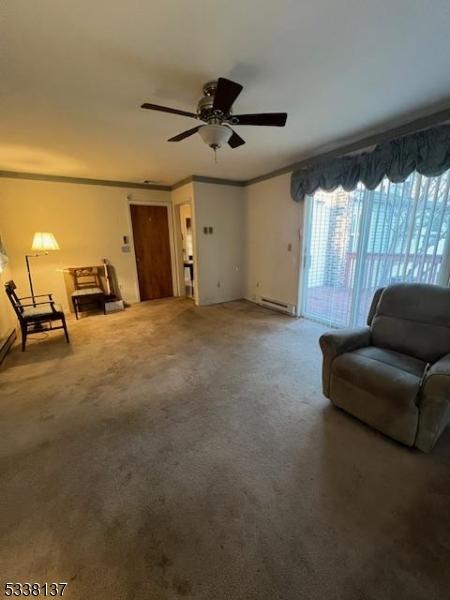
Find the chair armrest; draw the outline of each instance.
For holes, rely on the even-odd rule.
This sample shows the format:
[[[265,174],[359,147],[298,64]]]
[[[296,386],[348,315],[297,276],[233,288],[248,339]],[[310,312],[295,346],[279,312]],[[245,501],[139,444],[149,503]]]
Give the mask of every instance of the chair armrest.
[[[427,452],[431,450],[444,429],[450,421],[450,353],[432,365],[430,369],[426,372],[422,385],[419,406],[419,425],[415,445],[423,451]]]
[[[326,332],[320,337],[319,342],[323,355],[322,381],[323,387],[323,392],[325,396],[329,397],[330,389],[331,367],[333,360],[340,355],[364,347],[369,346],[371,342],[371,331],[369,327],[360,327],[362,328],[335,330]]]
[[[52,300],[52,295],[51,293],[49,294],[45,294],[30,296],[24,297],[20,297],[19,300],[24,300],[36,298],[47,297],[51,300]]]
[[[33,303],[21,304],[20,305],[21,308],[34,307],[47,304],[51,305],[54,311],[54,309],[55,301],[51,300],[47,301],[37,302]]]

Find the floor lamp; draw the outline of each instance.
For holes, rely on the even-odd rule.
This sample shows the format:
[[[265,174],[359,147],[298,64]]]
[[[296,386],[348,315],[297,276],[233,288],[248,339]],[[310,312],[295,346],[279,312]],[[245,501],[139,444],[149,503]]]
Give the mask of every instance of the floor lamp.
[[[41,256],[42,255],[38,253],[43,251],[46,256],[50,250],[59,250],[59,246],[53,234],[49,232],[36,232],[34,235],[32,245],[32,250],[37,251],[35,254],[25,255],[31,295],[33,304],[35,303],[35,298],[32,279],[30,267],[29,259]]]

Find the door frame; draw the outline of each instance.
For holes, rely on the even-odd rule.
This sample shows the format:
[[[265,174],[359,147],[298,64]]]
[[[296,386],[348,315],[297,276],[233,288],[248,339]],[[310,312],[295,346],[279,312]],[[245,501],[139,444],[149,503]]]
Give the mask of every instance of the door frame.
[[[189,204],[191,208],[192,230],[193,240],[194,284],[194,304],[198,306],[199,304],[199,275],[197,247],[197,235],[196,220],[195,201],[191,194],[188,198],[173,203],[173,215],[174,221],[175,243],[176,267],[177,277],[178,295],[184,297],[184,279],[179,277],[182,271],[182,253],[180,233],[181,227],[178,208],[180,205]]]
[[[130,236],[129,243],[133,260],[135,284],[135,292],[139,302],[141,302],[141,296],[140,292],[135,248],[134,239],[134,234],[131,215],[131,206],[134,205],[157,206],[166,207],[168,211],[169,240],[171,261],[172,283],[172,288],[173,296],[179,296],[179,289],[178,280],[176,272],[175,247],[173,225],[173,208],[171,203],[162,201],[142,200],[141,199],[127,198],[127,214],[128,228],[130,232]]]
[[[311,241],[311,235],[312,207],[312,196],[307,195],[305,198],[303,206],[303,214],[301,234],[302,237],[300,246],[301,250],[299,269],[298,299],[297,306],[297,317],[304,317],[305,297],[305,289],[309,271],[311,255],[310,253]]]
[[[195,225],[194,206],[191,200],[177,203],[173,205],[174,211],[174,225],[175,237],[176,263],[178,280],[177,282],[180,296],[185,297],[184,265],[182,251],[181,228],[181,222],[180,207],[186,205],[190,206],[191,212],[191,223],[192,235],[193,255],[194,279],[193,300],[195,304],[198,304],[197,300],[198,296],[198,286],[197,282],[198,276],[197,270],[196,247],[196,234]]]

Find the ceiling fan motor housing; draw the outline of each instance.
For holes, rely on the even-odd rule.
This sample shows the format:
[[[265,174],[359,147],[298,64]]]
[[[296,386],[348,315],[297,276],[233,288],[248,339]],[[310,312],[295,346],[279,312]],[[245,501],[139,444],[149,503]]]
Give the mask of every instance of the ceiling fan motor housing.
[[[203,96],[198,102],[197,109],[197,113],[200,119],[207,120],[207,117],[213,113],[213,106],[214,96]]]
[[[218,81],[216,80],[211,80],[204,84],[203,89],[203,94],[206,96],[214,96],[215,91],[217,88]]]
[[[231,114],[231,110],[226,114],[220,110],[214,109],[214,100],[218,82],[217,79],[206,83],[203,87],[203,92],[204,96],[198,101],[197,110],[198,117],[205,122],[212,124],[221,124],[224,120],[228,120],[229,115]]]

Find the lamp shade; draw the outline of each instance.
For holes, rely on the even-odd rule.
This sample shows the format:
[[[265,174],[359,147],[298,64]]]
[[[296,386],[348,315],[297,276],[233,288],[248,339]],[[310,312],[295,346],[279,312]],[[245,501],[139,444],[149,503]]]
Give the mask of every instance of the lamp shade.
[[[34,235],[32,245],[32,250],[40,251],[59,250],[59,246],[53,234],[49,232],[36,232]]]
[[[223,145],[228,142],[232,135],[232,130],[228,127],[224,125],[213,124],[209,124],[200,127],[199,133],[205,143],[212,148],[219,148]]]

